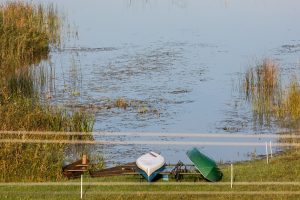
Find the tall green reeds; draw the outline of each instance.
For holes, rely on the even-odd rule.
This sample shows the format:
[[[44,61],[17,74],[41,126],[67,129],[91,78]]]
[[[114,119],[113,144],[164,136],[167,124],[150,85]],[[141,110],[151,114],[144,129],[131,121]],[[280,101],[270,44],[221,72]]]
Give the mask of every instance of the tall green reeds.
[[[93,129],[93,118],[87,114],[80,111],[68,111],[51,106],[43,104],[39,98],[37,87],[35,80],[29,69],[31,64],[38,63],[43,59],[47,58],[50,50],[51,46],[56,46],[60,44],[60,19],[56,10],[53,5],[46,7],[30,3],[26,3],[21,2],[11,2],[0,5],[0,96],[0,130],[25,131],[56,131],[91,132]],[[61,169],[66,150],[70,149],[70,146],[63,144],[28,144],[0,143],[0,181],[41,181],[58,180],[62,179]],[[92,135],[86,136],[61,136],[57,135],[43,136],[42,135],[12,136],[0,133],[0,139],[51,139],[66,140],[79,139],[83,140],[88,139],[93,139]],[[80,151],[86,151],[87,148],[80,146]]]

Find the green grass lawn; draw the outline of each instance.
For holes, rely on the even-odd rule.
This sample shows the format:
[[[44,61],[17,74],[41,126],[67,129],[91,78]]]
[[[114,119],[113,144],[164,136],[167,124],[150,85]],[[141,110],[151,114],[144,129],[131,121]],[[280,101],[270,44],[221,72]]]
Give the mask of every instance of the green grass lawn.
[[[209,183],[202,179],[195,181],[195,177],[187,176],[180,182],[176,182],[171,176],[168,182],[161,179],[153,183],[148,183],[137,175],[130,175],[117,177],[97,178],[90,178],[87,173],[84,177],[83,194],[83,199],[173,199],[267,199],[300,199],[300,151],[294,150],[292,152],[284,153],[271,158],[268,165],[265,160],[257,160],[246,162],[234,163],[234,181],[232,190],[230,183],[230,165],[224,165],[220,166],[224,175],[222,181],[217,183]],[[53,185],[47,185],[44,183],[39,183],[42,185],[30,185],[30,183],[25,183],[21,186],[10,184],[1,184],[0,189],[0,199],[80,199],[80,179],[65,182],[51,183]]]

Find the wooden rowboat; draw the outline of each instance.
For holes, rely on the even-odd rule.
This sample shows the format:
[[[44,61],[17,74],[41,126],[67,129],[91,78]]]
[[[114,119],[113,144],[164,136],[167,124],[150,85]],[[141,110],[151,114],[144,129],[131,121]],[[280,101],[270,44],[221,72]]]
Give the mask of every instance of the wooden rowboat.
[[[139,169],[139,171],[143,177],[150,182],[163,170],[165,165],[165,161],[164,157],[157,153],[153,152],[150,152],[143,155],[136,160],[136,164]]]
[[[134,174],[137,168],[135,162],[131,162],[133,163],[129,163],[113,167],[99,170],[95,171],[90,170],[89,172],[91,177],[102,177],[117,176],[129,174]]]

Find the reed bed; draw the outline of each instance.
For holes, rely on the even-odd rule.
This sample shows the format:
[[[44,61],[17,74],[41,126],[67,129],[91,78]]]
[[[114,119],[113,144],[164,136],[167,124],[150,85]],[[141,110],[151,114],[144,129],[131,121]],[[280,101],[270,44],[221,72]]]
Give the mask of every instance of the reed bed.
[[[1,42],[0,51],[0,67],[2,74],[7,74],[7,72],[13,73],[18,68],[27,66],[34,63],[38,63],[43,59],[47,59],[49,51],[51,46],[56,46],[60,45],[61,22],[57,10],[52,4],[47,7],[40,5],[42,4],[35,5],[31,3],[26,3],[19,1],[15,2],[9,2],[0,5],[0,44]]]
[[[0,130],[7,130],[48,131],[61,131],[92,132],[94,120],[93,117],[79,110],[71,112],[42,103],[39,97],[36,79],[43,80],[36,77],[31,73],[29,68],[32,64],[39,63],[44,59],[48,58],[51,47],[58,47],[60,44],[61,21],[56,8],[52,5],[44,6],[40,4],[26,3],[19,1],[15,2],[8,2],[0,5],[0,105]],[[56,145],[50,144],[20,144],[6,143],[0,145],[0,181],[40,181],[59,180],[63,179],[61,172],[62,163],[66,156],[66,152],[69,152],[73,149],[71,153],[78,156],[83,153],[88,153],[91,149],[86,146],[70,146],[63,144]],[[20,136],[14,137],[20,139],[74,139],[78,140],[93,139],[92,135],[82,136],[59,136],[57,135],[44,137],[31,135],[25,138]],[[0,139],[9,139],[11,137],[1,133]],[[44,85],[42,80],[39,85]]]
[[[264,61],[253,68],[250,68],[246,73],[244,81],[244,90],[247,100],[251,102],[254,116],[260,124],[267,122],[269,124],[276,105],[281,104],[282,98],[282,92],[281,88],[280,81],[279,69],[277,65],[273,60],[269,59],[265,59]]]
[[[244,84],[245,91],[248,98],[254,98],[258,95],[267,98],[274,95],[278,89],[280,81],[279,80],[279,72],[277,64],[272,60],[270,59],[265,59],[262,63],[253,68],[250,68],[246,73]]]
[[[247,100],[251,103],[253,111],[254,117],[258,120],[260,124],[269,123],[272,119],[277,122],[278,125],[283,128],[290,128],[294,132],[300,128],[299,124],[300,120],[300,88],[299,82],[296,78],[291,81],[285,89],[281,84],[279,69],[278,65],[273,60],[267,59],[260,64],[253,68],[250,68],[246,73],[244,80],[244,92]]]
[[[287,87],[282,103],[283,104],[277,105],[276,110],[276,114],[277,118],[281,121],[284,127],[290,128],[294,129],[299,130],[300,126],[300,87],[299,82],[295,79],[289,83],[288,89]]]

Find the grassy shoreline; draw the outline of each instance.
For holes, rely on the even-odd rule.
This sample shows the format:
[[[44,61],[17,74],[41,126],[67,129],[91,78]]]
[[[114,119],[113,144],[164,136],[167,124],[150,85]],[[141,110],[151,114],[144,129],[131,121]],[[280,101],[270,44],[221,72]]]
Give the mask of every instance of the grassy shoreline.
[[[256,160],[234,163],[234,180],[232,190],[230,187],[230,165],[221,165],[220,167],[224,174],[222,181],[217,183],[210,183],[206,182],[202,179],[194,183],[193,177],[187,177],[181,182],[176,182],[175,179],[170,179],[170,183],[159,180],[151,185],[144,180],[140,180],[139,176],[130,175],[126,176],[101,178],[89,178],[87,173],[84,178],[84,199],[174,199],[242,199],[296,199],[300,198],[300,172],[296,166],[300,166],[300,151],[296,149],[293,151],[285,152],[270,159],[270,163],[268,165],[265,160]],[[0,199],[7,199],[80,199],[80,179],[63,182],[57,182],[52,185],[35,185],[31,186],[26,184],[21,186],[12,185],[4,186],[0,185]],[[283,182],[282,186],[277,183]]]

